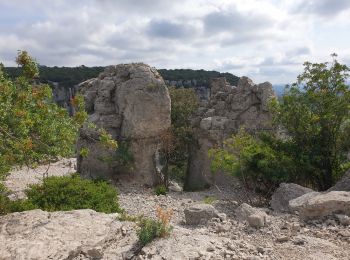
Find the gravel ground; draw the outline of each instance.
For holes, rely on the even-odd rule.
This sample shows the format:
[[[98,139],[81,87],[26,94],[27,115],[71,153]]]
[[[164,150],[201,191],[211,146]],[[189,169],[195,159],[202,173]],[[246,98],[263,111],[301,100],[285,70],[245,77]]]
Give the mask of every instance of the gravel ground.
[[[331,218],[313,221],[306,223],[300,220],[297,215],[275,213],[269,209],[264,209],[268,214],[268,225],[259,229],[251,228],[245,223],[239,223],[235,217],[234,211],[244,200],[244,192],[236,180],[230,179],[224,186],[214,187],[208,190],[199,192],[170,192],[165,196],[155,196],[153,189],[127,183],[117,183],[121,207],[130,215],[142,215],[155,218],[156,207],[160,207],[174,210],[174,214],[172,219],[173,231],[169,238],[157,240],[143,249],[137,259],[249,259],[253,260],[262,259],[311,259],[316,260],[339,259],[350,260],[350,227],[340,225],[336,220]],[[226,213],[227,221],[211,221],[207,225],[195,227],[184,225],[184,209],[193,204],[202,203],[211,199],[212,204],[219,212]],[[11,198],[23,198],[23,191],[28,184],[40,182],[48,166],[42,166],[34,170],[26,169],[12,171],[5,182],[6,186],[12,190]],[[51,165],[48,176],[58,176],[75,172],[75,159],[66,159]],[[178,258],[171,257],[176,254]]]
[[[19,169],[14,169],[6,179],[4,183],[12,193],[9,197],[12,199],[21,199],[25,198],[24,190],[29,186],[27,185],[38,183],[42,181],[43,175],[48,170],[48,176],[61,176],[76,172],[76,158],[70,158],[68,159],[63,159],[49,165],[42,165],[34,169],[26,167]]]

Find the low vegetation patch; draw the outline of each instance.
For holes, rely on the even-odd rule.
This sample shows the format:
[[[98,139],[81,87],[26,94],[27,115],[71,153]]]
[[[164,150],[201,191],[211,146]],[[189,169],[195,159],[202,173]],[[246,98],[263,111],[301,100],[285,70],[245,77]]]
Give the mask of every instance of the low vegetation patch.
[[[162,195],[166,195],[167,191],[166,187],[164,187],[166,186],[162,184],[160,185],[159,185],[154,188],[154,192],[157,196]]]
[[[205,204],[210,204],[210,205],[214,204],[217,200],[215,197],[211,196],[206,196],[203,201]]]
[[[70,176],[54,177],[45,178],[42,184],[31,185],[25,192],[28,198],[29,199],[24,200],[10,201],[5,198],[7,204],[4,213],[23,211],[34,209],[41,209],[47,211],[65,211],[79,209],[92,209],[98,212],[110,213],[121,212],[118,202],[118,196],[117,191],[113,186],[102,180],[90,180],[82,179],[79,175],[75,174]]]
[[[172,216],[173,212],[172,210],[165,210],[161,208],[157,208],[157,220],[155,220],[148,218],[144,218],[140,220],[139,224],[140,228],[138,231],[138,236],[139,240],[142,245],[143,246],[148,244],[158,237],[162,237],[161,238],[169,236],[172,229],[172,228],[169,223]]]

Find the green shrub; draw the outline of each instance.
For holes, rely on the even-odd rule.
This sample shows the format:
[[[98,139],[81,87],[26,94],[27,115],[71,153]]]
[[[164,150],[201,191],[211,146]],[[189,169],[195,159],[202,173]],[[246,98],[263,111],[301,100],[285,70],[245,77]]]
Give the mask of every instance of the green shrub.
[[[210,204],[210,205],[214,204],[215,201],[216,203],[217,199],[215,197],[211,196],[206,196],[203,201],[205,204]]]
[[[8,213],[8,208],[9,200],[6,196],[6,189],[4,185],[0,182],[0,215],[4,215],[4,214]]]
[[[75,174],[70,176],[54,177],[47,177],[42,184],[37,184],[31,185],[29,189],[26,190],[27,200],[14,201],[11,206],[11,211],[22,211],[37,208],[47,211],[65,211],[77,209],[92,209],[98,212],[112,213],[115,212],[122,212],[119,207],[117,193],[116,189],[105,181],[99,180],[90,180],[82,179],[79,175]]]
[[[140,228],[138,231],[138,237],[140,242],[143,246],[146,245],[151,242],[156,238],[161,237],[165,237],[169,235],[171,230],[171,227],[160,220],[155,220],[147,218],[143,218],[140,222],[139,224]]]
[[[211,164],[211,168],[214,173],[221,170],[238,177],[242,182],[247,191],[247,195],[249,195],[249,191],[253,190],[267,197],[271,195],[274,190],[282,182],[292,181],[295,174],[295,167],[291,158],[282,148],[286,143],[279,141],[271,136],[266,134],[260,134],[260,138],[255,137],[247,132],[242,128],[238,133],[225,141],[223,148],[217,148],[209,150],[209,156],[212,160]]]
[[[167,191],[166,187],[165,186],[161,184],[162,185],[159,185],[154,188],[154,192],[157,196],[162,195],[166,195]]]

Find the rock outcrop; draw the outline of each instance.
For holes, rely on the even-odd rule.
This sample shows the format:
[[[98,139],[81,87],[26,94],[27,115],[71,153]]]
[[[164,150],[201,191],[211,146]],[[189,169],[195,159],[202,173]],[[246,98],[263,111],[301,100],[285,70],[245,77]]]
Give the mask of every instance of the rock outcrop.
[[[113,158],[113,154],[102,146],[96,139],[98,139],[96,130],[87,125],[81,130],[78,142],[78,151],[84,147],[90,150],[89,155],[85,158],[79,156],[78,161],[78,171],[83,175],[89,177],[99,177],[116,179],[124,176],[131,180],[150,185],[157,183],[157,176],[154,158],[157,151],[162,147],[161,136],[171,125],[170,113],[171,105],[168,90],[160,74],[154,69],[144,64],[124,64],[107,67],[104,72],[100,74],[98,78],[91,79],[80,84],[79,89],[85,99],[86,109],[89,115],[89,121],[105,129],[119,142],[128,142],[133,159],[133,167],[132,171],[111,163],[106,163],[106,158]]]
[[[315,218],[322,217],[334,214],[341,213],[350,216],[350,192],[342,191],[330,191],[332,192],[320,193],[312,192],[314,193],[308,193],[300,197],[290,201],[289,204],[290,208],[299,212],[301,218],[304,219]]]
[[[34,259],[38,260],[55,259],[124,259],[123,255],[128,254],[138,239],[136,233],[134,223],[117,221],[116,214],[110,214],[98,213],[92,210],[79,210],[64,212],[54,212],[50,213],[39,210],[26,211],[28,212],[15,213],[0,217],[0,259]]]
[[[313,192],[313,190],[293,183],[281,183],[280,185],[273,194],[271,198],[270,204],[273,210],[281,212],[288,212],[290,211],[289,206],[289,201],[299,197],[307,193]]]
[[[242,126],[251,131],[265,129],[271,129],[270,119],[270,114],[268,110],[268,102],[270,98],[275,97],[271,83],[266,82],[256,85],[248,77],[241,77],[237,86],[231,86],[226,82],[225,78],[212,79],[210,100],[202,103],[193,119],[194,136],[195,142],[190,148],[190,157],[186,183],[184,187],[188,190],[202,189],[209,186],[214,182],[218,182],[224,178],[218,175],[216,179],[210,171],[210,161],[208,157],[208,150],[215,146],[221,146],[224,140],[228,138]]]
[[[339,181],[332,187],[327,191],[350,191],[350,168]]]

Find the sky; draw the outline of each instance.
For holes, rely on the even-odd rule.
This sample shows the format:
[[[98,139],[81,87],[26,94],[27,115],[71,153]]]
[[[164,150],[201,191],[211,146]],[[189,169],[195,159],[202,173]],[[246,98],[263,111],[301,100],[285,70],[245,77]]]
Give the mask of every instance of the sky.
[[[274,84],[285,84],[293,82],[303,69],[302,63],[306,61],[317,62],[331,61],[330,54],[337,53],[340,62],[350,65],[350,0],[73,0],[0,0],[0,61],[7,66],[15,66],[14,60],[18,50],[27,50],[41,65],[54,66],[102,66],[121,63],[142,62],[158,68],[184,68],[214,70],[233,73],[238,76],[247,76],[258,82],[269,81]]]

